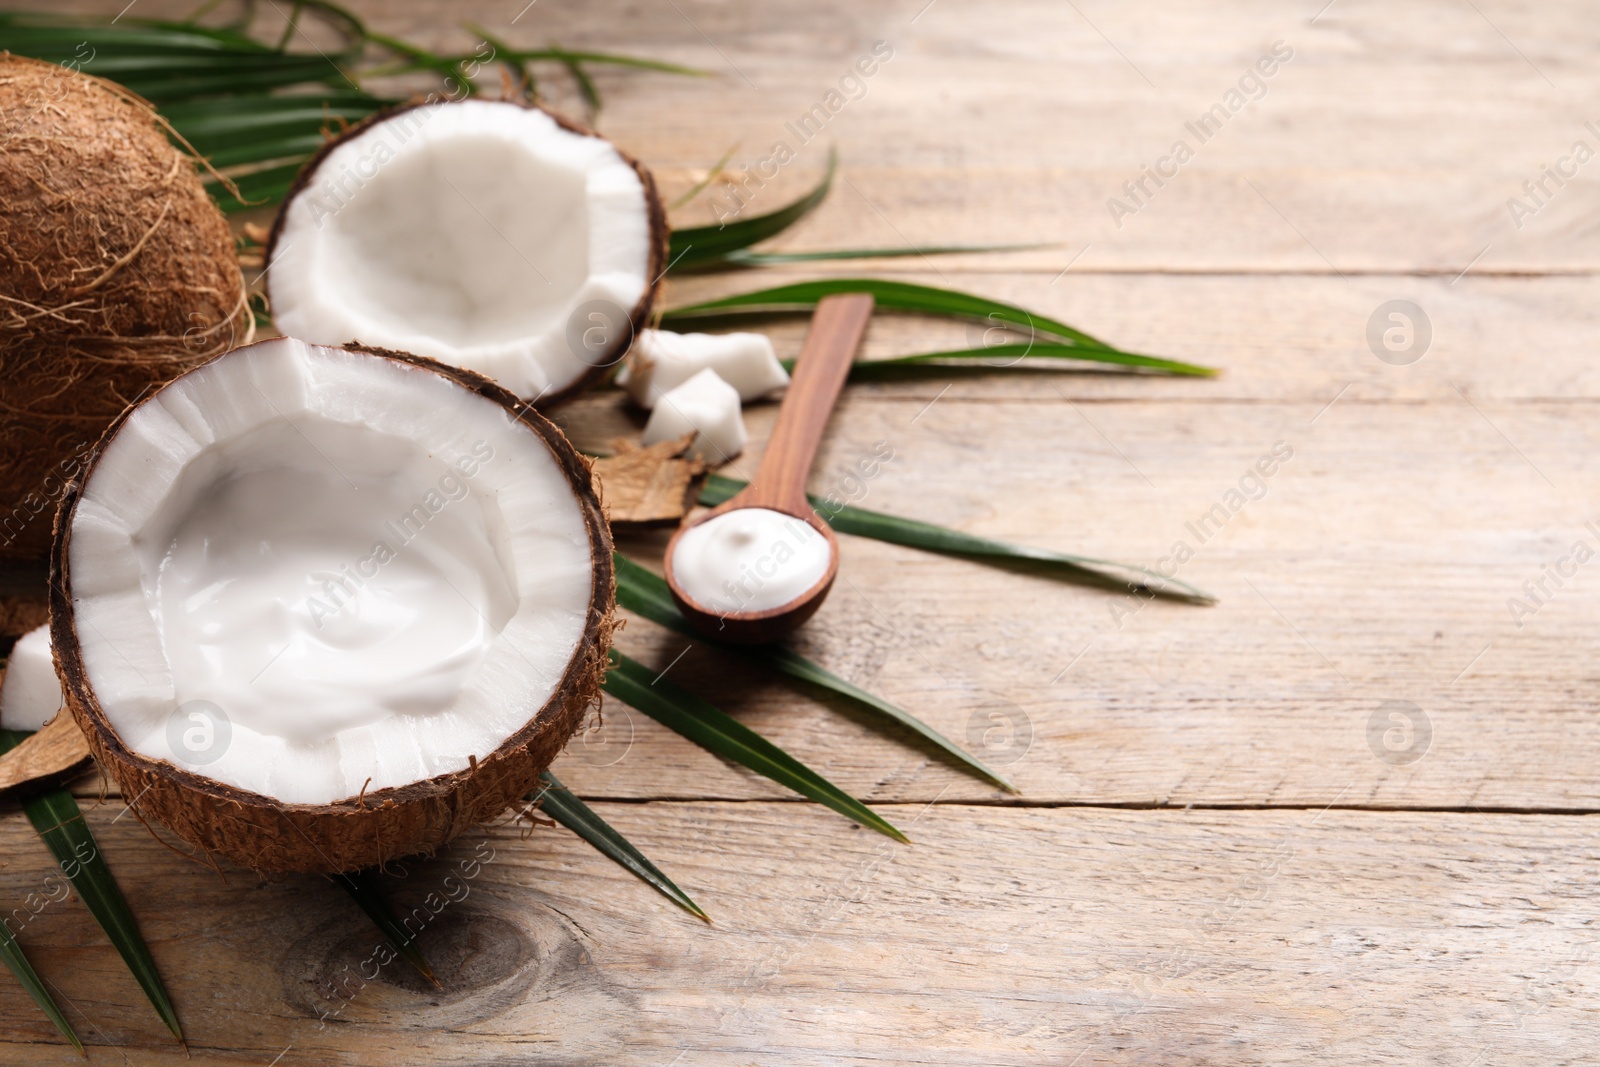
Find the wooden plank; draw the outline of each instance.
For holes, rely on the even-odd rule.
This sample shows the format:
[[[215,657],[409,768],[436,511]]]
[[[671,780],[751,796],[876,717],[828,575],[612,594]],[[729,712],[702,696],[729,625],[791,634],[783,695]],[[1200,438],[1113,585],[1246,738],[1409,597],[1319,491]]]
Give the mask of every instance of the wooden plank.
[[[1548,1064],[1582,1058],[1600,977],[1591,943],[1592,882],[1599,859],[1590,818],[1317,811],[1229,812],[1023,811],[945,804],[890,809],[918,843],[899,847],[818,810],[762,802],[600,806],[715,915],[713,929],[686,917],[563,831],[499,828],[413,869],[391,892],[401,905],[421,907],[430,892],[457,896],[423,927],[422,943],[446,988],[437,994],[395,963],[358,977],[378,938],[335,887],[301,876],[262,883],[181,863],[110,806],[89,815],[149,937],[200,1061],[235,1064],[512,1063],[880,1064],[1199,1063]],[[52,904],[20,931],[38,967],[83,1014],[93,1058],[152,1064],[183,1060],[78,904]],[[0,982],[7,1023],[0,1063],[50,1063],[70,1055],[12,982]],[[48,873],[42,849],[14,820],[3,827],[5,897],[18,900]]]
[[[1030,261],[1053,272],[1087,244],[1081,268],[1124,270],[1459,271],[1490,244],[1475,270],[1594,270],[1597,258],[1586,225],[1600,206],[1600,187],[1587,167],[1518,228],[1506,202],[1581,139],[1600,147],[1583,123],[1594,120],[1596,27],[1576,9],[1556,5],[1513,11],[1433,0],[1397,8],[1370,0],[1345,0],[1320,13],[1260,3],[1156,14],[1107,3],[979,5],[914,2],[885,6],[791,1],[754,11],[723,4],[644,5],[622,19],[595,18],[586,4],[543,3],[512,25],[516,12],[483,6],[484,25],[518,40],[551,39],[672,59],[711,70],[713,82],[605,73],[603,127],[682,187],[730,145],[743,144],[735,162],[758,170],[780,140],[801,154],[752,204],[772,204],[821,170],[824,140],[839,145],[849,178],[824,214],[785,244],[805,248],[1054,239],[1064,250]],[[1204,144],[1184,126],[1219,101],[1278,39],[1295,52],[1251,102]],[[815,139],[803,146],[790,129],[880,39],[895,53]],[[1197,155],[1134,216],[1115,226],[1106,203],[1183,137]],[[419,39],[462,46],[468,39],[430,0],[411,0],[372,11],[387,26]]]
[[[793,248],[1052,240],[1062,247],[1020,261],[1052,275],[1088,245],[1074,271],[1431,271],[1451,278],[1479,256],[1474,271],[1593,271],[1599,262],[1588,222],[1600,208],[1594,163],[1559,188],[1546,178],[1546,205],[1517,225],[1507,203],[1560,158],[1580,139],[1600,149],[1600,136],[1588,130],[1600,77],[1589,60],[1600,32],[1577,4],[1518,9],[1430,0],[1398,7],[1373,0],[1341,0],[1320,14],[1258,2],[1156,14],[1104,2],[1064,5],[1035,0],[1005,6],[914,2],[878,5],[788,0],[753,11],[713,2],[639,5],[622,17],[597,16],[591,4],[545,0],[532,9],[480,3],[441,15],[437,0],[351,5],[385,32],[466,52],[473,43],[463,19],[529,47],[549,42],[656,57],[707,68],[712,80],[594,69],[607,100],[601,126],[652,166],[673,193],[737,142],[734,174],[754,168],[783,140],[799,157],[753,193],[750,211],[773,208],[821,173],[827,142],[840,147],[847,177],[826,209],[779,245]],[[1279,39],[1296,54],[1264,83],[1266,90],[1203,143],[1184,127],[1225,97]],[[790,130],[881,39],[895,52],[809,144]],[[1106,205],[1182,138],[1196,156],[1118,227]],[[547,81],[558,107],[580,110],[571,86],[555,73]],[[140,9],[182,17],[187,4],[145,2]],[[714,217],[709,199],[678,217],[694,223]],[[936,276],[943,263],[913,261],[907,269]]]

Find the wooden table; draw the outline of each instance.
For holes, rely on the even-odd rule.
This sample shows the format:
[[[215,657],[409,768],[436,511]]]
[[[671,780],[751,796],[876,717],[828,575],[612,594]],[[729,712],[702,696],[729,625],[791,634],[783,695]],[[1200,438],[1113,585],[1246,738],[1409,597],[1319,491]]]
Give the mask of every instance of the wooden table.
[[[377,937],[339,891],[313,878],[220,877],[170,854],[112,800],[89,814],[173,988],[198,1062],[237,1064],[1030,1064],[1593,1063],[1600,877],[1593,653],[1600,647],[1600,563],[1566,562],[1576,541],[1600,551],[1595,281],[1599,162],[1559,164],[1577,140],[1600,149],[1596,21],[1582,5],[1443,0],[1208,4],[787,0],[756,9],[704,0],[583,3],[358,3],[381,30],[441,45],[468,43],[466,20],[517,41],[643,53],[710,69],[711,79],[603,72],[604,128],[679,193],[732,144],[753,168],[782,139],[798,152],[748,210],[773,208],[816,179],[832,141],[843,169],[826,206],[776,245],[784,249],[1048,240],[1037,252],[884,261],[874,273],[1013,299],[1130,348],[1221,366],[1219,380],[1027,372],[850,387],[813,476],[825,491],[882,441],[894,454],[861,503],[1019,542],[1155,564],[1187,542],[1181,575],[1222,598],[1214,609],[1140,601],[847,537],[837,592],[799,643],[819,660],[1007,765],[1024,794],[999,795],[907,740],[879,736],[851,711],[799,695],[635,619],[622,646],[696,688],[908,829],[916,844],[900,847],[717,759],[623,707],[557,770],[716,917],[704,928],[564,831],[495,826],[393,885],[397,903],[418,904],[457,857],[493,850],[468,898],[439,915],[422,940],[446,987],[433,993],[397,964],[340,998],[331,989],[370,956]],[[36,918],[22,938],[106,1064],[182,1061],[101,934],[74,902]],[[0,980],[0,1060],[32,1064],[73,1059],[15,984]],[[808,145],[788,129],[881,39],[894,53]],[[16,900],[48,872],[47,855],[14,811],[3,822],[3,896]],[[870,356],[963,345],[961,326],[883,316],[872,326]],[[804,265],[673,282],[672,302],[830,273]],[[562,419],[583,444],[638,427],[613,393],[580,401]],[[1432,331],[1382,340],[1391,300],[1419,306]],[[1578,175],[1534,201],[1522,190],[1547,164]],[[1172,175],[1131,199],[1146,164]],[[1204,142],[1186,127],[1220,103]],[[1245,78],[1281,42],[1272,77]],[[771,407],[751,412],[756,442],[771,424]],[[801,332],[787,325],[774,336],[791,355]],[[1227,111],[1240,80],[1254,100]]]

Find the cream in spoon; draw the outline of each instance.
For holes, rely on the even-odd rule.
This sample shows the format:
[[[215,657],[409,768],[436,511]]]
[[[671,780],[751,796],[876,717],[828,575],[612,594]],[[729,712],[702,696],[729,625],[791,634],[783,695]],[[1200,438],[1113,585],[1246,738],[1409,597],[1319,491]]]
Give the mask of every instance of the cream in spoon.
[[[672,557],[672,578],[679,588],[702,607],[721,613],[770,610],[788,604],[812,589],[827,574],[832,550],[826,538],[802,519],[769,508],[748,507],[722,513],[684,531]]]

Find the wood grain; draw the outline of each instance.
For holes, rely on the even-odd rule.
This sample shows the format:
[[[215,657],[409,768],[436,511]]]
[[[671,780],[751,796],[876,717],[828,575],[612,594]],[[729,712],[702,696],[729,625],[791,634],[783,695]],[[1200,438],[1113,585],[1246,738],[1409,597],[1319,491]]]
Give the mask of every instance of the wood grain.
[[[1319,1062],[1446,1065],[1575,1063],[1574,1035],[1590,1031],[1600,976],[1592,944],[1592,884],[1600,859],[1589,818],[1398,813],[1014,810],[939,803],[888,809],[919,843],[895,846],[822,811],[778,803],[600,804],[600,812],[643,846],[714,915],[713,929],[687,917],[567,834],[502,827],[467,839],[386,884],[398,907],[420,908],[421,944],[445,985],[440,994],[398,964],[365,966],[379,939],[338,889],[310,876],[264,882],[176,860],[110,804],[88,816],[148,935],[200,1063],[310,1065],[438,1062],[459,1064],[966,1065]],[[181,1059],[110,948],[74,901],[44,909],[19,934],[38,967],[94,1025],[81,1027],[93,1060],[145,1064]],[[0,1063],[69,1061],[11,983],[0,983],[8,1014]],[[42,848],[15,819],[0,829],[11,887],[32,888],[49,872]],[[431,913],[428,894],[458,898]]]
[[[983,293],[1058,317],[1122,347],[1220,367],[1215,381],[1090,372],[949,375],[848,386],[812,473],[812,490],[989,536],[1154,565],[1188,542],[1181,576],[1221,596],[1216,608],[1148,603],[845,536],[839,585],[799,645],[835,672],[903,704],[1012,775],[1024,795],[1006,799],[851,713],[634,618],[621,647],[707,696],[909,829],[913,847],[883,843],[617,705],[570,746],[556,770],[715,916],[708,931],[565,833],[497,828],[483,836],[496,857],[422,937],[447,989],[435,995],[395,967],[352,987],[377,938],[339,892],[312,879],[218,878],[172,855],[110,801],[89,816],[167,975],[200,1061],[233,1064],[1094,1064],[1558,1064],[1591,1062],[1599,975],[1593,951],[1599,607],[1592,562],[1550,578],[1579,540],[1600,549],[1595,285],[1600,162],[1589,162],[1518,220],[1508,206],[1580,139],[1599,147],[1600,27],[1582,4],[1232,0],[1224,4],[782,0],[756,7],[703,0],[625,4],[355,3],[377,29],[437,46],[471,48],[468,21],[510,41],[642,54],[707,68],[708,80],[592,68],[606,102],[599,127],[652,167],[670,200],[733,144],[738,179],[787,139],[797,156],[738,210],[769,211],[811,186],[834,144],[843,162],[833,196],[774,250],[1044,241],[1052,247],[992,256],[914,257],[672,278],[669,306],[814,277],[868,273]],[[75,902],[50,905],[18,935],[104,1061],[181,1062],[109,947]],[[1113,220],[1108,205],[1280,40],[1294,55],[1134,213]],[[14,984],[0,980],[0,1063],[68,1062],[70,1054]],[[879,313],[863,351],[867,358],[980,344],[968,326]],[[42,884],[49,860],[16,813],[0,822],[0,901],[14,907]],[[599,449],[642,424],[616,393],[595,393],[560,414],[577,444]],[[1417,303],[1433,336],[1415,363],[1380,360],[1368,332],[1391,300]],[[881,40],[894,51],[819,135],[801,146],[789,128]],[[393,885],[395,900],[415,907],[476,839]],[[726,473],[751,476],[776,408],[751,406],[752,448]],[[677,213],[678,223],[709,222],[735,202],[725,186]],[[804,318],[755,321],[792,357]],[[554,70],[542,82],[559,108],[581,110],[575,89]],[[664,533],[623,540],[635,558],[659,560]],[[183,15],[191,3],[142,0],[137,15]],[[1227,521],[1189,533],[1220,502]],[[1512,610],[1542,580],[1536,612]],[[122,2],[62,5],[114,15]],[[858,461],[893,450],[872,478]],[[1240,485],[1266,456],[1273,474]]]

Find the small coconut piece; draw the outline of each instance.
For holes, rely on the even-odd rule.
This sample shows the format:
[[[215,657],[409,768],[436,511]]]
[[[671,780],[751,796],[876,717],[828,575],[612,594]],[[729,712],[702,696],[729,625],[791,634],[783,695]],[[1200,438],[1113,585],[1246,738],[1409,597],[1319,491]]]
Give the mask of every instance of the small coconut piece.
[[[0,390],[0,558],[43,560],[48,554],[54,512],[65,483],[78,474],[85,451],[132,399],[245,339],[253,328],[229,225],[200,183],[194,160],[174,145],[150,105],[121,87],[58,65],[0,53],[0,114],[5,116],[0,172],[0,360],[6,378]]]
[[[743,402],[759,399],[788,384],[789,376],[777,358],[771,339],[764,334],[745,332],[712,335],[704,333],[678,334],[670,331],[643,329],[617,381],[642,408],[653,409],[662,395],[705,369],[714,370],[721,379],[734,387]]]
[[[36,731],[55,716],[64,705],[61,686],[53,664],[48,625],[41,625],[19,638],[9,654],[3,678],[0,682],[0,730]]]
[[[742,416],[739,392],[712,370],[706,368],[660,397],[645,426],[642,441],[645,446],[678,439],[689,433],[695,433],[692,450],[708,462],[715,464],[731,459],[742,451],[748,439]]]
[[[362,343],[407,351],[483,373],[517,394],[543,406],[572,395],[616,365],[648,318],[664,274],[667,231],[664,212],[649,173],[603,138],[539,109],[503,100],[412,105],[374,117],[331,140],[303,169],[278,217],[266,250],[268,291],[275,323],[284,334],[324,344]]]
[[[17,640],[4,667],[0,667],[0,729],[32,734],[0,756],[0,796],[17,789],[33,792],[66,779],[82,769],[91,756],[85,739],[70,714],[59,714],[64,708],[62,688],[53,663],[47,626],[40,626]]]
[[[134,407],[109,429],[64,499],[51,561],[51,632],[70,709],[98,760],[140,812],[198,847],[257,870],[347,871],[434,849],[524,797],[597,700],[611,635],[614,589],[610,539],[588,465],[550,422],[482,376],[412,356],[275,339],[235,350],[181,377]]]
[[[48,623],[48,600],[42,579],[37,592],[0,593],[0,654],[7,654],[17,638],[34,628]]]

